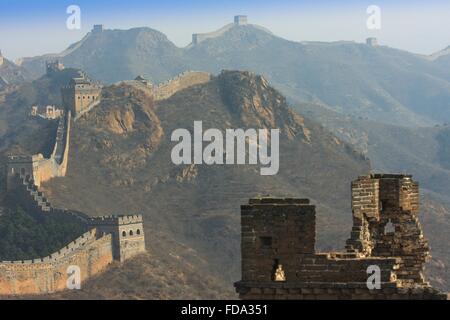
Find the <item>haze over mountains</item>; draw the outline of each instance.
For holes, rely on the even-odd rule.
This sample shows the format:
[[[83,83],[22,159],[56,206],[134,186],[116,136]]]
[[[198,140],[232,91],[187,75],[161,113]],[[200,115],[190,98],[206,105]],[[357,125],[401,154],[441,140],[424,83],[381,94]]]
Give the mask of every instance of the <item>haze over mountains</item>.
[[[3,57],[0,50],[0,89],[8,85],[21,83],[31,79],[31,74],[28,73],[28,71]]]
[[[413,125],[428,125],[450,121],[449,105],[450,97],[450,69],[445,67],[446,55],[434,60],[404,51],[381,46],[376,47],[350,42],[318,43],[299,43],[286,40],[253,25],[234,25],[225,32],[197,44],[179,49],[161,32],[148,28],[136,28],[128,30],[107,30],[89,33],[83,40],[71,46],[61,54],[23,59],[21,65],[35,76],[45,73],[44,62],[50,58],[59,58],[67,66],[89,70],[93,78],[109,83],[125,79],[132,79],[140,73],[154,82],[160,82],[188,69],[217,73],[224,69],[249,70],[263,75],[293,101],[322,103],[339,112],[392,124]]]
[[[422,178],[427,189],[442,194],[449,174],[437,157],[431,158],[425,147],[415,145],[413,137],[429,132],[428,137],[435,149],[431,154],[440,154],[439,158],[448,157],[440,148],[442,140],[449,140],[447,130],[421,128],[450,122],[450,54],[448,48],[432,56],[423,56],[383,46],[373,46],[351,42],[320,43],[316,42],[299,43],[285,40],[258,26],[233,24],[208,39],[179,49],[161,32],[148,28],[137,28],[129,30],[105,30],[91,33],[59,55],[52,55],[53,59],[59,56],[65,65],[89,70],[92,77],[110,83],[125,79],[132,79],[140,73],[155,83],[164,81],[179,73],[190,69],[218,73],[221,69],[247,70],[264,75],[270,83],[284,94],[295,109],[317,121],[344,140],[353,144],[371,158],[373,168],[381,170],[406,171]],[[50,56],[23,59],[22,66],[35,75],[43,74],[45,62]],[[395,129],[396,126],[406,126],[411,129]],[[398,155],[395,161],[390,161],[394,155]]]

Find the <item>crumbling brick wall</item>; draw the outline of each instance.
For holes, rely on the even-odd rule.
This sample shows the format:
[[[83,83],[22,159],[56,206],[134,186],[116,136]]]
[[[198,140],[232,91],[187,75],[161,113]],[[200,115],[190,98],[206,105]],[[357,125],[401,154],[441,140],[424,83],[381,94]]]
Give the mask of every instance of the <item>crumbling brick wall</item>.
[[[418,209],[418,184],[411,180],[411,176],[401,175],[371,175],[360,178],[352,183],[353,227],[350,238],[347,242],[347,252],[316,253],[314,249],[315,241],[315,206],[311,205],[307,199],[285,199],[273,198],[251,199],[248,205],[241,206],[241,218],[242,238],[241,242],[242,260],[242,280],[235,284],[237,291],[242,299],[446,299],[445,295],[441,294],[424,281],[422,274],[423,264],[429,254],[428,247],[417,219]],[[379,269],[379,288],[369,288],[367,282],[369,275],[368,270],[374,267]],[[385,228],[388,223],[392,223],[395,232],[385,232]]]
[[[423,265],[430,256],[428,243],[424,237],[418,217],[419,211],[419,194],[418,183],[412,180],[410,175],[375,174],[367,176],[362,176],[352,183],[352,203],[354,226],[362,220],[363,232],[352,232],[351,237],[347,242],[347,248],[349,252],[357,252],[365,255],[382,256],[380,257],[399,256],[403,258],[400,268],[397,272],[398,278],[406,282],[415,283],[424,283],[423,270]],[[373,204],[368,207],[360,204],[367,201]],[[376,188],[369,192],[367,185],[371,185]]]

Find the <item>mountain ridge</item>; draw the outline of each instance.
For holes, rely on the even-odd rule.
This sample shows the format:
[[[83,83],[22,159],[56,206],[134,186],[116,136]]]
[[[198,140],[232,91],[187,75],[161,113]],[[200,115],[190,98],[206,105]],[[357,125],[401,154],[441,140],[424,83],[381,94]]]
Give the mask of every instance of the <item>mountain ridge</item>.
[[[351,42],[320,43],[316,42],[295,42],[281,38],[253,25],[232,25],[223,32],[216,36],[182,48],[177,47],[161,32],[145,27],[126,30],[107,30],[97,33],[91,33],[76,49],[61,57],[62,62],[68,66],[88,70],[95,79],[110,83],[133,78],[140,74],[155,83],[164,81],[186,70],[195,70],[217,73],[222,69],[247,70],[263,75],[289,98],[299,102],[322,102],[338,112],[364,116],[376,121],[411,126],[428,126],[443,121],[450,121],[449,105],[450,97],[450,73],[447,68],[442,68],[440,59],[433,61],[405,51],[382,46],[374,46]],[[43,72],[45,57],[28,58],[22,65],[30,70]]]

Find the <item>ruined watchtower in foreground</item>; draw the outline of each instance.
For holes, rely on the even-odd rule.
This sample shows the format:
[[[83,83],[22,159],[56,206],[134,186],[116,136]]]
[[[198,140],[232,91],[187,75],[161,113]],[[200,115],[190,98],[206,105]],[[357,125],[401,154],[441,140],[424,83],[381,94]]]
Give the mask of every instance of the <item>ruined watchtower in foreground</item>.
[[[287,199],[273,198],[251,199],[248,205],[241,206],[242,242],[242,280],[235,284],[236,289],[242,299],[445,299],[446,295],[440,293],[425,282],[422,272],[424,263],[429,256],[429,249],[417,218],[419,204],[418,185],[409,175],[386,175],[377,174],[360,177],[352,183],[353,228],[344,252],[315,253],[315,206],[310,204],[308,199]],[[379,271],[379,281],[375,288],[368,285],[368,279],[374,269]]]

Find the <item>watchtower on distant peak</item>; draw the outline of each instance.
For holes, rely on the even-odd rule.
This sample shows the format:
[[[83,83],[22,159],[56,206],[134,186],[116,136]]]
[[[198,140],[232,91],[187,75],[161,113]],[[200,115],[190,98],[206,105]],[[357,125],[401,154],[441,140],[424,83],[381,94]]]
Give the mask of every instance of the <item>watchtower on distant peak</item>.
[[[366,44],[370,46],[374,47],[378,46],[378,42],[377,38],[373,37],[370,37],[366,39]]]
[[[237,25],[247,25],[248,23],[248,17],[245,15],[236,15],[234,18],[234,23]]]
[[[97,24],[93,26],[92,33],[94,34],[98,34],[103,32],[103,25],[101,24]]]

